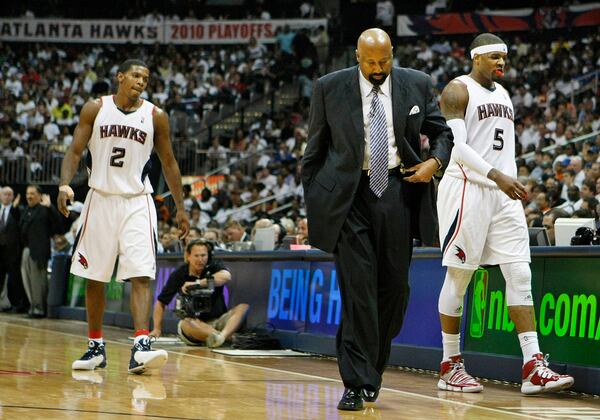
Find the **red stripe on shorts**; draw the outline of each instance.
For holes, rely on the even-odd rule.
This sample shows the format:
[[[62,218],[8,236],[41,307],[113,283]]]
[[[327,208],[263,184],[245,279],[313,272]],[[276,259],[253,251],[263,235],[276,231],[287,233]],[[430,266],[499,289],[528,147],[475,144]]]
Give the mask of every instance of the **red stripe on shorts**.
[[[467,177],[462,167],[459,163],[458,166],[463,174],[464,179],[463,180],[463,187],[461,197],[461,203],[459,209],[459,216],[458,225],[455,232],[453,236],[446,247],[444,254],[444,257],[453,242],[457,237],[461,227],[464,207],[464,201],[467,183]]]

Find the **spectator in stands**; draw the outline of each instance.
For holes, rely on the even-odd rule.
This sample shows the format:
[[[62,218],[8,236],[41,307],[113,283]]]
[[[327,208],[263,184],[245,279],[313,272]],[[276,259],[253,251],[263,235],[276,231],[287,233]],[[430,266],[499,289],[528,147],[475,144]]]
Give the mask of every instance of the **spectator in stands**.
[[[20,223],[21,240],[24,248],[22,253],[21,270],[25,290],[31,304],[30,313],[31,317],[40,318],[46,316],[47,297],[48,291],[47,266],[51,254],[50,241],[53,235],[59,232],[62,221],[57,209],[51,204],[49,195],[44,194],[38,185],[29,185],[26,191],[27,207],[23,212]]]
[[[187,246],[191,241],[202,238],[203,236],[202,230],[196,227],[194,227],[192,232],[189,233],[184,240],[184,244]]]
[[[308,235],[308,222],[306,218],[299,218],[296,223],[297,235],[299,244],[307,245],[309,244]]]
[[[551,209],[552,208],[552,204],[550,201],[548,192],[541,192],[536,196],[535,200],[537,207],[537,209],[543,214],[541,215],[546,215]]]
[[[570,215],[574,213],[575,209],[574,206],[575,202],[579,199],[579,188],[575,184],[567,188],[567,197],[564,202],[554,207],[563,210]]]
[[[394,20],[396,18],[394,5],[391,0],[378,0],[376,4],[376,9],[375,18],[376,16],[377,25],[387,32],[389,36],[394,36],[393,30]]]
[[[580,191],[580,199],[574,203],[574,209],[579,210],[582,206],[584,200],[586,199],[595,198],[596,192],[596,184],[592,179],[588,179],[584,181]]]
[[[58,125],[49,117],[51,116],[45,116],[45,123],[43,127],[44,140],[48,142],[53,142],[57,141],[58,137],[60,134],[60,129]]]
[[[561,218],[568,218],[569,216],[564,210],[558,209],[553,209],[543,216],[543,226],[547,231],[549,239],[551,245],[555,245],[555,233],[554,226],[556,219]]]
[[[192,192],[191,186],[192,185],[186,184],[182,186],[183,192],[183,199],[185,211],[190,212],[192,208],[196,203],[197,206],[197,201],[195,197],[193,196],[191,192]]]
[[[324,26],[320,25],[312,36],[311,40],[316,50],[320,73],[322,74],[326,73],[329,60],[329,46],[330,42],[328,33]]]
[[[222,242],[222,237],[221,230],[216,228],[206,228],[202,237],[203,238],[213,244],[214,244],[216,250],[217,249],[223,249],[224,247],[223,243]]]
[[[26,296],[21,277],[20,265],[21,255],[20,232],[20,220],[21,212],[19,207],[20,197],[14,198],[14,193],[11,187],[7,186],[0,189],[0,292],[4,287],[6,279],[7,283],[7,294],[11,306],[5,310],[12,310],[18,313],[23,313],[27,311],[29,304]]]
[[[220,347],[236,331],[240,328],[249,308],[247,304],[239,304],[228,311],[224,297],[224,287],[231,279],[231,274],[221,261],[213,259],[212,252],[212,245],[202,239],[192,241],[187,245],[185,250],[186,262],[169,276],[167,283],[161,291],[154,306],[153,318],[154,328],[150,334],[155,337],[160,337],[162,333],[162,323],[165,310],[177,293],[188,294],[191,287],[198,287],[207,288],[210,274],[214,280],[215,289],[211,296],[210,311],[202,313],[198,318],[188,315],[177,324],[177,332],[182,341],[190,345],[198,345],[205,341],[207,347],[213,348]]]
[[[234,220],[230,220],[225,224],[224,233],[225,242],[230,244],[234,242],[242,242],[250,240],[249,236],[246,232],[245,227],[238,221]]]

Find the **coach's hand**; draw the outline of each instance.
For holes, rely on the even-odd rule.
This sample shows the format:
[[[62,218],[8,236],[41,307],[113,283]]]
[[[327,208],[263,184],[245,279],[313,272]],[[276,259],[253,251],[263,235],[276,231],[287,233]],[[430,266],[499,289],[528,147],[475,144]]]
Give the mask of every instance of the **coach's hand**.
[[[188,235],[190,227],[187,213],[183,210],[178,210],[176,214],[176,222],[178,227],[181,231],[181,233],[179,237],[180,240],[182,240]]]
[[[490,180],[494,181],[503,192],[510,198],[514,200],[524,200],[527,196],[527,192],[524,186],[517,180],[511,177],[504,174],[496,169],[491,169],[487,176]]]
[[[433,176],[438,170],[438,162],[432,158],[406,169],[406,172],[416,172],[410,176],[404,178],[405,181],[413,183],[426,183],[430,182]]]

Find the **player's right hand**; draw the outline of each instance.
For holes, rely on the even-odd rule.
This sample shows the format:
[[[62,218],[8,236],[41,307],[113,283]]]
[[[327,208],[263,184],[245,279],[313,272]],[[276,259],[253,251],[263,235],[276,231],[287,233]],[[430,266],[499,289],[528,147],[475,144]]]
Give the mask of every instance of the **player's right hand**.
[[[183,210],[178,210],[176,214],[176,222],[178,227],[181,231],[179,238],[181,240],[185,239],[189,232],[190,227],[187,213]]]
[[[496,175],[493,180],[504,193],[510,198],[514,200],[524,200],[527,196],[527,192],[524,186],[517,180],[502,173],[498,171]]]
[[[74,197],[74,193],[70,186],[66,185],[59,186],[59,192],[57,200],[57,206],[60,213],[67,217],[69,216],[68,204],[73,201]]]

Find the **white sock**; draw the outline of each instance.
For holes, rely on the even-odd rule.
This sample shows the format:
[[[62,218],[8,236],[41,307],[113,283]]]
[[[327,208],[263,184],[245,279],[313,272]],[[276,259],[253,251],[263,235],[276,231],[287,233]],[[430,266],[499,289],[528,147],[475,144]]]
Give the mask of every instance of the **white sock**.
[[[442,331],[443,356],[443,360],[448,360],[452,356],[460,354],[460,333],[456,334],[449,334]]]
[[[524,363],[528,362],[535,354],[540,353],[537,332],[535,331],[526,331],[528,332],[519,333],[518,336],[523,356]]]
[[[138,335],[140,336],[136,336],[134,340],[134,344],[136,344],[143,339],[148,338],[148,335]]]
[[[93,341],[99,345],[102,345],[104,343],[103,338],[87,338],[91,341]]]

